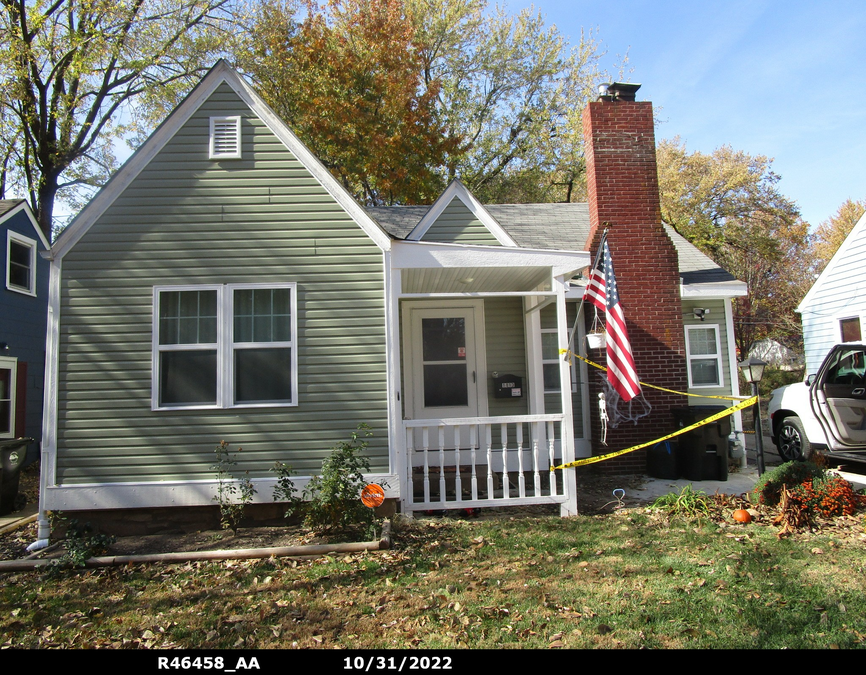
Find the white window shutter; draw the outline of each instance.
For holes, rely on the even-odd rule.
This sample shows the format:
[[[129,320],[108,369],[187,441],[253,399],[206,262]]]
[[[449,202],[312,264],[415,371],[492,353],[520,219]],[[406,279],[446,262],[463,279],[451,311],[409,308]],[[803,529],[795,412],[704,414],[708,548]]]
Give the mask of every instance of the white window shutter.
[[[241,159],[241,117],[210,117],[210,159]]]

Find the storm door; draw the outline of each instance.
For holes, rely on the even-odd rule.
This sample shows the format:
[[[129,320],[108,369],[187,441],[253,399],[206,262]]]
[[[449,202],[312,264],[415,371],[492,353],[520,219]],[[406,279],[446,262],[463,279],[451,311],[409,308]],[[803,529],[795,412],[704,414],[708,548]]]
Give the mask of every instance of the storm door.
[[[407,370],[406,390],[412,393],[406,409],[407,417],[417,419],[475,417],[479,415],[479,392],[485,392],[483,374],[479,370],[483,348],[479,349],[478,340],[482,339],[481,306],[461,306],[438,308],[410,306],[404,319],[406,359],[404,366]]]

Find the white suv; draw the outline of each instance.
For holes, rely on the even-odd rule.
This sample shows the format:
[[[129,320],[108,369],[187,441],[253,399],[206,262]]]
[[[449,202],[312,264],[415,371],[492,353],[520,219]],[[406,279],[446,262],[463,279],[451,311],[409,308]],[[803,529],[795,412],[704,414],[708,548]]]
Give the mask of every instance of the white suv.
[[[786,386],[773,391],[769,407],[773,440],[782,458],[786,461],[807,459],[815,448],[820,448],[832,455],[838,455],[866,461],[866,445],[866,346],[862,343],[846,343],[833,347],[815,375],[809,375],[804,382]]]

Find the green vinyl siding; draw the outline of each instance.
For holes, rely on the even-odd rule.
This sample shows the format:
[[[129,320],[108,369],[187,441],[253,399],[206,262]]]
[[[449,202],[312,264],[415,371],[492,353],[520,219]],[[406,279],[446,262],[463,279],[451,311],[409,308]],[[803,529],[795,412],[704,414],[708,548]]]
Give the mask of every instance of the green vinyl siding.
[[[487,298],[484,303],[488,384],[488,408],[490,416],[520,415],[528,413],[528,399],[523,307],[522,298]],[[511,374],[523,378],[523,398],[496,398],[494,394],[493,372],[500,375]]]
[[[62,263],[58,392],[58,483],[210,479],[215,447],[222,439],[243,450],[238,468],[264,478],[277,459],[291,465],[299,475],[317,473],[333,445],[347,439],[360,422],[369,423],[374,431],[369,451],[374,471],[388,471],[383,255],[379,249],[313,177],[226,84],[219,87],[65,256]],[[272,284],[297,283],[298,406],[289,407],[237,408],[151,411],[153,286],[250,283]],[[209,116],[242,115],[242,159],[208,160]]]
[[[478,219],[460,199],[455,196],[423,236],[423,241],[468,244],[499,245],[498,241],[482,222]]]
[[[683,302],[683,315],[685,339],[689,339],[685,326],[707,327],[712,326],[717,328],[719,339],[719,347],[721,359],[722,386],[716,387],[692,387],[688,389],[689,393],[716,396],[730,396],[732,390],[729,357],[729,348],[733,350],[732,339],[728,334],[725,312],[725,300],[691,300]],[[688,405],[716,405],[728,407],[732,402],[716,399],[703,399],[699,396],[689,398]],[[703,322],[693,315],[696,308],[709,309]],[[739,374],[734,373],[734,378]]]

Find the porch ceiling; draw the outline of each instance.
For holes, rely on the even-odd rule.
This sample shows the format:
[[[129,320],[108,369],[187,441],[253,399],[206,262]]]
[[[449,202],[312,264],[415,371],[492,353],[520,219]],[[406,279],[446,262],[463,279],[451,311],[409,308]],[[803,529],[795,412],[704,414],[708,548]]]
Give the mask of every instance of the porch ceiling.
[[[425,268],[404,270],[402,274],[402,293],[460,293],[549,291],[551,287],[551,268],[539,267],[522,267],[518,268],[496,267],[467,267],[465,268]]]

